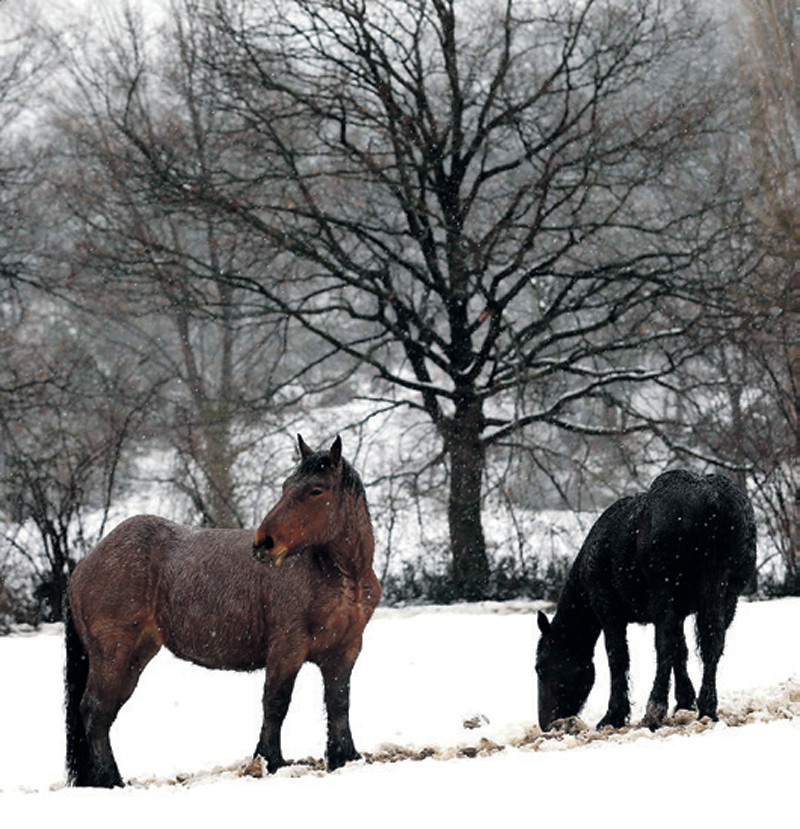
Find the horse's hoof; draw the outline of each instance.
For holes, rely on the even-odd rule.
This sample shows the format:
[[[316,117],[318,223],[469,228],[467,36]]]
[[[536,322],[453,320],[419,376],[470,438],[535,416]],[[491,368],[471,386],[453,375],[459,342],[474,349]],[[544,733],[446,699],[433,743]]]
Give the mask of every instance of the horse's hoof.
[[[356,761],[362,759],[361,754],[354,750],[345,754],[329,754],[327,760],[327,767],[329,772],[334,771],[344,766],[349,762]]]
[[[667,706],[663,704],[648,701],[645,714],[642,723],[643,725],[653,731],[657,730],[663,724],[667,714]]]
[[[95,769],[85,770],[74,777],[68,779],[68,785],[79,788],[103,788],[107,789],[124,788],[124,781],[115,766],[113,769]]]
[[[698,720],[708,716],[712,721],[718,721],[718,704],[716,694],[705,694],[701,693],[698,699]]]
[[[571,716],[558,719],[549,725],[547,730],[552,733],[558,733],[570,735],[575,735],[581,732],[587,730],[587,725],[577,716]]]
[[[627,715],[613,715],[607,713],[597,724],[596,729],[601,730],[605,728],[620,729],[624,727],[627,721]]]
[[[281,756],[270,758],[260,754],[257,751],[249,765],[252,766],[259,760],[261,760],[266,769],[267,774],[273,774],[285,766],[289,765],[285,759]]]
[[[94,778],[87,780],[76,780],[72,785],[77,787],[113,789],[118,788],[124,788],[125,785],[121,777],[111,778],[107,778]]]
[[[266,773],[266,765],[264,760],[260,755],[255,755],[245,766],[241,772],[242,776],[245,776],[257,778],[263,778]]]

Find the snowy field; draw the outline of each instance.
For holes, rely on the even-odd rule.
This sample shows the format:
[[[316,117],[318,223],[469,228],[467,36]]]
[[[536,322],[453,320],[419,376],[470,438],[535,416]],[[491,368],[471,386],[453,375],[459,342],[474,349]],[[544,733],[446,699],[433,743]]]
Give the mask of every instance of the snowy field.
[[[352,680],[352,724],[357,746],[368,758],[329,775],[298,764],[261,779],[239,775],[256,740],[260,719],[261,675],[212,672],[177,661],[163,651],[146,670],[132,699],[123,709],[111,734],[118,762],[129,787],[112,792],[64,788],[61,673],[63,656],[60,625],[0,639],[0,734],[0,812],[4,826],[58,824],[64,826],[212,825],[242,819],[264,826],[286,821],[298,826],[390,826],[577,825],[579,820],[612,819],[619,825],[671,826],[682,820],[732,820],[735,827],[795,815],[800,741],[800,599],[742,604],[730,631],[719,680],[722,722],[703,729],[697,723],[652,734],[642,728],[592,741],[592,733],[537,740],[534,659],[537,632],[534,603],[514,603],[442,608],[381,609],[367,628],[365,646]],[[324,744],[321,686],[316,669],[308,666],[301,673],[284,731],[287,759],[321,758]],[[641,716],[653,669],[652,628],[630,628],[634,719]],[[603,714],[608,685],[604,658],[598,652],[598,681],[583,716],[591,725]],[[432,757],[418,761],[370,762],[416,752]],[[465,729],[468,719],[483,723],[479,728]]]

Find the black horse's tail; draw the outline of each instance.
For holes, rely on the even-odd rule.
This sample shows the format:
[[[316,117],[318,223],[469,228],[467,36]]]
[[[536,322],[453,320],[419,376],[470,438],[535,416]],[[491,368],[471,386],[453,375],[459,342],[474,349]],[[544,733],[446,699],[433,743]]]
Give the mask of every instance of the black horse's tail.
[[[718,566],[723,573],[730,590],[739,595],[744,592],[755,576],[756,556],[756,525],[752,505],[745,491],[726,476],[718,475],[708,476],[714,487],[714,504],[712,512],[716,524],[714,531],[718,546]]]
[[[66,758],[67,780],[70,785],[82,785],[87,778],[91,765],[90,749],[80,709],[80,704],[86,687],[89,670],[88,654],[76,630],[70,609],[68,600],[65,604],[65,641],[66,649],[65,682],[66,746]]]
[[[710,539],[701,589],[701,603],[695,620],[699,646],[704,662],[707,654],[720,656],[724,646],[725,634],[735,615],[739,596],[745,591],[755,576],[756,554],[756,527],[752,505],[743,489],[724,475],[710,475],[705,479],[711,484],[707,517],[702,529]]]

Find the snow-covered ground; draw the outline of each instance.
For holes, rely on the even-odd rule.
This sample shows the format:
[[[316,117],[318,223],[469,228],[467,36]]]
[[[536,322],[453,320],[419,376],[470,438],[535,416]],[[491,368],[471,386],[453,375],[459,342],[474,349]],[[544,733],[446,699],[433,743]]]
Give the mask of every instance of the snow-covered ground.
[[[588,741],[587,736],[535,740],[536,692],[533,662],[536,641],[535,604],[517,603],[441,608],[380,609],[367,629],[364,649],[353,678],[352,725],[359,750],[385,759],[422,749],[433,756],[420,761],[358,762],[329,775],[296,765],[268,778],[241,777],[238,772],[255,744],[260,718],[261,675],[212,672],[177,661],[163,651],[147,669],[111,733],[122,774],[132,785],[112,792],[64,788],[60,625],[0,639],[0,812],[4,826],[58,824],[64,826],[210,825],[241,820],[255,825],[406,826],[550,825],[606,821],[625,826],[697,825],[712,818],[716,825],[743,826],[796,816],[797,757],[800,744],[800,598],[742,605],[731,628],[719,680],[722,722],[703,730],[690,726],[655,733],[635,728],[620,736]],[[284,730],[287,758],[322,757],[324,738],[320,680],[314,667],[302,671]],[[652,628],[630,628],[634,719],[641,716],[653,671]],[[605,662],[598,651],[598,680],[583,715],[592,724],[602,715],[608,686]],[[465,720],[489,721],[476,729],[466,729]],[[464,757],[482,747],[489,756]]]

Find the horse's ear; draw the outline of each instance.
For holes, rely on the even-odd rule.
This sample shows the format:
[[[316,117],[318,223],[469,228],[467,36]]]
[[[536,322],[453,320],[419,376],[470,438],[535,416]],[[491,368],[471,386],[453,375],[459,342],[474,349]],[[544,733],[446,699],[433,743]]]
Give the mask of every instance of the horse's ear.
[[[301,435],[298,434],[297,437],[298,442],[298,446],[300,450],[301,456],[304,459],[310,456],[313,452],[305,443]]]
[[[332,445],[330,451],[331,466],[338,467],[341,461],[342,445],[341,437],[338,434]]]
[[[550,622],[546,615],[540,610],[537,617],[538,626],[540,631],[543,635],[547,635],[550,631]]]

